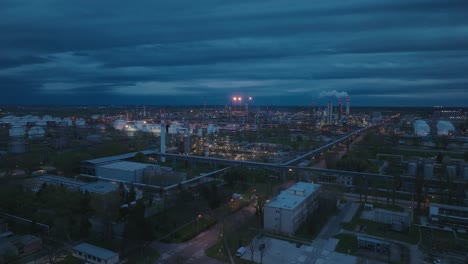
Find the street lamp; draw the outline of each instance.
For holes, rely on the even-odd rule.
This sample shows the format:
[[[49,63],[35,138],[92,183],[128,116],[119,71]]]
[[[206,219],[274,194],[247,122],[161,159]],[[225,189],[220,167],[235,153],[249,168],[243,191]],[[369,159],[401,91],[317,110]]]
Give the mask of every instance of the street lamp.
[[[197,229],[198,233],[200,229],[199,226],[199,222],[202,217],[203,217],[202,214],[198,214],[196,219],[197,223]]]

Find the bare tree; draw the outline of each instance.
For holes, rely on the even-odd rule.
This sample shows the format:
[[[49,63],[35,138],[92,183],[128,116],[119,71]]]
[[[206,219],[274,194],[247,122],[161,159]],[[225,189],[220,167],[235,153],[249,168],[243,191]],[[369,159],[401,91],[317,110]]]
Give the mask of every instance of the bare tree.
[[[251,260],[253,263],[253,259],[254,253],[257,248],[257,247],[259,240],[256,238],[254,238],[249,245],[249,247],[251,254]]]
[[[259,247],[260,253],[260,263],[262,264],[263,262],[263,257],[265,249],[265,243],[263,243],[265,242],[261,243]]]

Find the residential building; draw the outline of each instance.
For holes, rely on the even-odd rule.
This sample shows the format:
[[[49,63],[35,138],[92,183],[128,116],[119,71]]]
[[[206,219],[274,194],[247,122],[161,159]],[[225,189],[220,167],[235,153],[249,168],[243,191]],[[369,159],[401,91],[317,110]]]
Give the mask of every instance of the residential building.
[[[318,206],[318,197],[320,186],[320,184],[307,183],[303,182],[299,182],[294,185],[280,194],[265,205],[264,210],[264,228],[268,231],[289,235],[293,235],[299,227]]]

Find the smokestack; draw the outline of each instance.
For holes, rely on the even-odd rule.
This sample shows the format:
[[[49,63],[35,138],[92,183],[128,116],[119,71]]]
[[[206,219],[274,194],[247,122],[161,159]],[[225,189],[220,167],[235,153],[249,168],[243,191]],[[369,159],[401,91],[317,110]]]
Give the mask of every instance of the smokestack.
[[[348,95],[346,98],[346,116],[349,116],[350,112],[350,98]]]
[[[165,154],[166,152],[166,127],[165,122],[166,114],[165,110],[161,110],[161,131],[160,135],[161,139],[160,146],[160,152],[161,154]],[[166,160],[166,158],[165,157],[161,157],[161,162],[165,162]]]
[[[342,99],[340,98],[339,97],[338,102],[339,108],[338,119],[341,120],[342,112]]]

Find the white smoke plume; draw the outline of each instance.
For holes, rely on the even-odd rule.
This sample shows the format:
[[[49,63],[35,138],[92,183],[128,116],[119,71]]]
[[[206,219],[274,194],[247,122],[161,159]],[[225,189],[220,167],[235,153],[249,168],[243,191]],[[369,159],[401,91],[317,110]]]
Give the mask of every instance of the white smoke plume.
[[[414,133],[418,136],[427,136],[430,132],[430,128],[426,121],[422,120],[416,120],[414,124],[413,123],[414,129]]]
[[[334,90],[332,91],[323,91],[319,93],[319,96],[320,98],[325,97],[335,96],[337,98],[342,98],[348,96],[348,93],[344,91],[340,92]]]
[[[455,130],[455,128],[450,121],[439,120],[437,124],[437,134],[440,135],[448,135],[450,130],[451,131]]]

